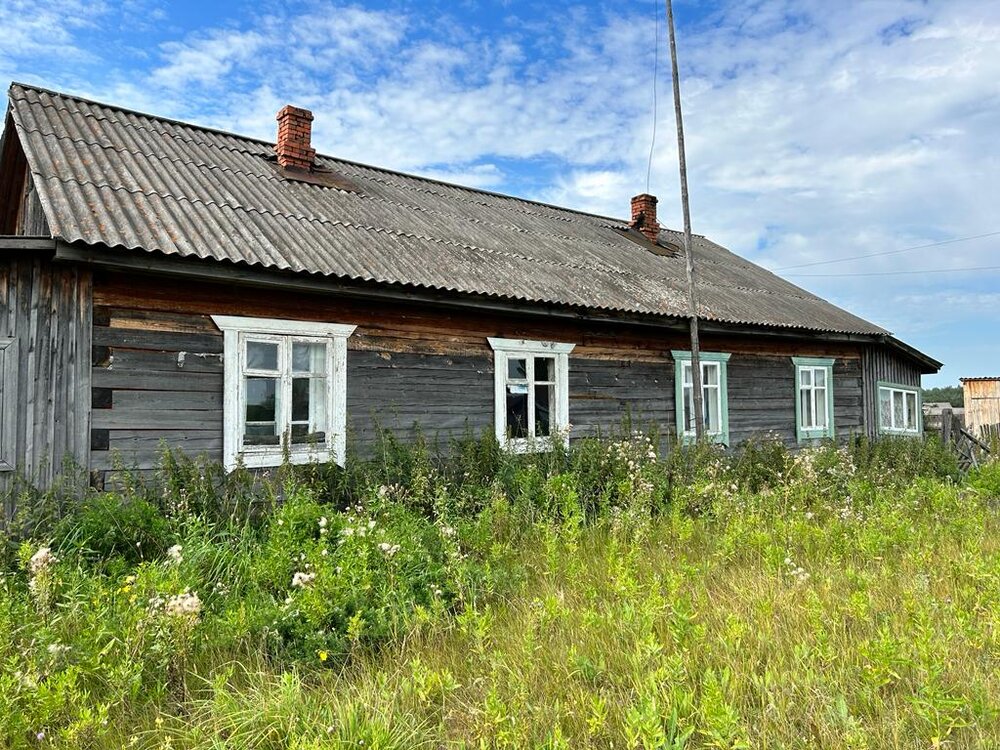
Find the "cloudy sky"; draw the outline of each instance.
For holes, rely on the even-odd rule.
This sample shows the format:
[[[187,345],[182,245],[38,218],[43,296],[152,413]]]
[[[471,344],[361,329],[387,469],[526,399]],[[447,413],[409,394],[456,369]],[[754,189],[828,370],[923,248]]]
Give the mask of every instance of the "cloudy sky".
[[[315,111],[314,140],[323,153],[622,217],[631,195],[645,190],[653,122],[654,70],[658,50],[657,136],[648,182],[669,225],[680,225],[672,106],[662,3],[643,0],[567,3],[526,0],[389,0],[363,3],[283,2],[167,2],[159,0],[1,0],[0,81],[23,81],[263,138],[273,138],[275,112],[288,101]],[[676,0],[694,229],[890,330],[947,365],[928,385],[953,383],[965,375],[1000,375],[1000,3],[993,0],[771,0],[718,2]]]

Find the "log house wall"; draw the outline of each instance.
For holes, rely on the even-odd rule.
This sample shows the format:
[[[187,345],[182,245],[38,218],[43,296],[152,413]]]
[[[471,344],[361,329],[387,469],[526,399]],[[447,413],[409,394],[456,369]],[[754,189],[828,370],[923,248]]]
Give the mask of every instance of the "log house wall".
[[[348,441],[363,450],[380,426],[404,435],[416,424],[430,437],[443,440],[493,429],[493,357],[486,336],[575,342],[569,368],[570,414],[574,437],[613,433],[628,415],[636,428],[656,421],[663,433],[674,431],[674,364],[669,350],[687,348],[685,334],[616,324],[542,319],[424,307],[403,303],[391,307],[329,295],[266,292],[230,285],[183,283],[101,271],[95,280],[92,467],[111,470],[115,451],[127,465],[152,468],[162,444],[221,460],[222,410],[222,337],[209,316],[223,314],[314,320],[359,324],[348,344]],[[705,350],[733,352],[729,365],[730,435],[734,443],[771,430],[793,445],[795,441],[793,355],[835,356],[835,410],[838,436],[861,430],[861,365],[858,345],[705,335]]]

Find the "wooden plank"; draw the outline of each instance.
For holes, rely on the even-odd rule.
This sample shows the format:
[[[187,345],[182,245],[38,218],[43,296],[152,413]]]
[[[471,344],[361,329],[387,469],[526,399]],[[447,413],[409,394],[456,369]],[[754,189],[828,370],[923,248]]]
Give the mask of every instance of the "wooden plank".
[[[95,327],[92,344],[114,347],[178,352],[223,353],[223,340],[221,334],[213,335],[104,327]]]
[[[223,396],[221,389],[217,391],[197,391],[171,390],[167,391],[127,390],[118,389],[113,391],[111,408],[118,410],[133,409],[158,409],[166,411],[183,410],[222,410]]]
[[[120,370],[134,370],[146,372],[183,373],[213,373],[222,374],[224,366],[223,355],[219,353],[209,353],[189,352],[181,359],[178,352],[154,351],[118,348],[109,353],[113,357],[112,368]]]
[[[94,368],[92,372],[92,387],[103,387],[119,389],[160,391],[165,390],[222,392],[222,375],[206,373],[179,373],[168,376],[164,373],[120,370],[116,368]]]
[[[182,410],[169,411],[154,409],[126,409],[95,410],[92,415],[92,425],[94,429],[151,429],[174,430],[222,430],[222,411]]]

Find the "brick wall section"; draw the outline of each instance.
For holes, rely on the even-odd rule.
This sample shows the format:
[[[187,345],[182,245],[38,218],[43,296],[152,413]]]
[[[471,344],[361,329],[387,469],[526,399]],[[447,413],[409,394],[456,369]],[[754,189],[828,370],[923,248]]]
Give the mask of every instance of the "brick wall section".
[[[277,113],[278,129],[278,137],[275,149],[278,161],[282,167],[308,170],[312,167],[316,152],[311,146],[311,123],[313,119],[313,115],[309,110],[287,105]]]

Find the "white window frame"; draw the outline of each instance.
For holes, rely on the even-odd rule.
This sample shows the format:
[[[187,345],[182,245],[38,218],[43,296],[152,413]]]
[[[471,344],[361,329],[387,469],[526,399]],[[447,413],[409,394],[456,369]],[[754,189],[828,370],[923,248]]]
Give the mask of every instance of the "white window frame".
[[[346,448],[346,373],[347,340],[356,329],[355,325],[235,316],[213,315],[212,319],[224,334],[224,389],[223,451],[225,469],[231,472],[240,462],[249,469],[279,466],[287,458],[293,464],[334,461],[343,465]],[[275,445],[243,445],[246,408],[245,377],[245,345],[248,340],[279,343],[279,377],[283,384],[291,378],[290,366],[280,355],[295,342],[327,344],[326,381],[327,429],[322,443],[287,444],[284,438]],[[280,421],[291,425],[289,415]]]
[[[17,338],[0,338],[0,472],[14,471],[16,464],[15,448],[17,429],[18,384],[18,370],[19,366],[18,343]]]
[[[877,384],[877,392],[876,407],[880,434],[914,436],[918,436],[923,433],[922,412],[922,400],[920,388],[915,386],[908,386],[879,380]],[[897,394],[902,398],[903,408],[903,427],[895,426],[895,412],[892,406],[892,401]],[[890,395],[890,425],[883,424],[881,405],[883,391],[888,391]],[[914,395],[915,421],[915,428],[906,427],[908,413],[910,408],[906,397],[909,393]]]
[[[729,445],[728,384],[728,364],[731,354],[716,352],[700,352],[699,356],[702,372],[702,383],[703,399],[706,389],[714,389],[720,423],[717,429],[711,431],[706,424],[705,436],[709,441]],[[688,427],[686,408],[684,373],[692,370],[692,359],[690,351],[675,350],[671,352],[675,362],[675,406],[677,430],[679,438],[686,443],[696,440],[696,433],[693,423]],[[718,367],[718,386],[706,386],[705,367]]]
[[[795,396],[796,434],[798,442],[835,437],[834,406],[833,367],[835,360],[831,358],[793,357],[792,360],[795,367]],[[816,371],[825,371],[824,397],[828,424],[819,427],[814,423],[808,425],[804,423],[801,404],[802,390],[808,390],[812,404],[812,411],[815,420],[817,397],[817,389],[815,385],[815,375]],[[805,370],[811,373],[811,385],[802,385],[802,374]]]
[[[568,355],[575,348],[575,344],[489,337],[488,341],[494,352],[495,408],[495,434],[500,445],[513,452],[522,453],[551,450],[554,445],[553,439],[559,439],[568,447],[570,426],[569,411]],[[527,371],[529,406],[529,438],[509,438],[506,421],[507,401],[508,359],[528,358]],[[552,357],[555,362],[555,395],[554,404],[550,405],[550,436],[534,437],[534,401],[533,356]]]

